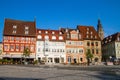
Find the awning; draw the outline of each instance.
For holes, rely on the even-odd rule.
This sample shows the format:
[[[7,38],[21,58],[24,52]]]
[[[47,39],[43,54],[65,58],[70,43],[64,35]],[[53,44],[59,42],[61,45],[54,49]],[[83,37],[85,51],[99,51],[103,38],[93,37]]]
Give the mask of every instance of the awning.
[[[21,54],[6,54],[4,55],[3,56],[3,57],[14,58],[22,58],[24,56]],[[35,54],[31,54],[29,57],[25,57],[28,58],[35,58]]]

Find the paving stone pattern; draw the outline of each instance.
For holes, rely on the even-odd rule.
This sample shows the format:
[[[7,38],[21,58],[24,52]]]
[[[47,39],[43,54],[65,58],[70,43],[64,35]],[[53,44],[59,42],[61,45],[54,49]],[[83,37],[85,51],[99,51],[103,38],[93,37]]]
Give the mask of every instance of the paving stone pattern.
[[[109,75],[104,75],[100,73],[102,72],[98,71],[87,71],[75,70],[71,70],[59,69],[52,67],[54,68],[45,68],[37,67],[33,68],[33,67],[16,66],[2,65],[4,66],[0,66],[0,80],[120,80],[120,78],[119,78],[115,76]]]

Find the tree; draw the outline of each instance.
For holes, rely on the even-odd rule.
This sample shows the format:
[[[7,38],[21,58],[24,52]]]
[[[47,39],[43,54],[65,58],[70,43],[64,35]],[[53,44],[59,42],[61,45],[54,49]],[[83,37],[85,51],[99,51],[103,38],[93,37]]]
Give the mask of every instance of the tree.
[[[87,63],[89,66],[90,60],[92,60],[93,56],[93,55],[90,50],[89,48],[86,53]]]
[[[23,57],[25,58],[25,62],[26,62],[26,58],[29,57],[31,52],[29,48],[25,48],[23,52]]]

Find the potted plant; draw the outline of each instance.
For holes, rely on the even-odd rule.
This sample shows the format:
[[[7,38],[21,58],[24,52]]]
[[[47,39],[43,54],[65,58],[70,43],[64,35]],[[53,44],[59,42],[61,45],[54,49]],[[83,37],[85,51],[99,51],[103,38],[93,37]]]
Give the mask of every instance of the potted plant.
[[[33,64],[35,65],[38,64],[38,60],[35,60]]]

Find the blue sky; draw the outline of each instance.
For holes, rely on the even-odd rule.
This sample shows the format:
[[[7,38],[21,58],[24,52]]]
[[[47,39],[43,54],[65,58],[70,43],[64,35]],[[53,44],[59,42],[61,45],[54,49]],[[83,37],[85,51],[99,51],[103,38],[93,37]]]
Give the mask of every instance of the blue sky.
[[[105,33],[106,36],[117,32],[120,32],[120,0],[0,0],[0,41],[2,41],[3,30],[4,24],[4,19],[7,18],[19,20],[32,21],[33,21],[36,16],[37,28],[48,29],[59,29],[59,27],[72,28],[76,28],[77,25],[81,25],[94,26],[96,30],[97,25],[97,21],[99,17],[100,18],[102,25],[104,29]]]

